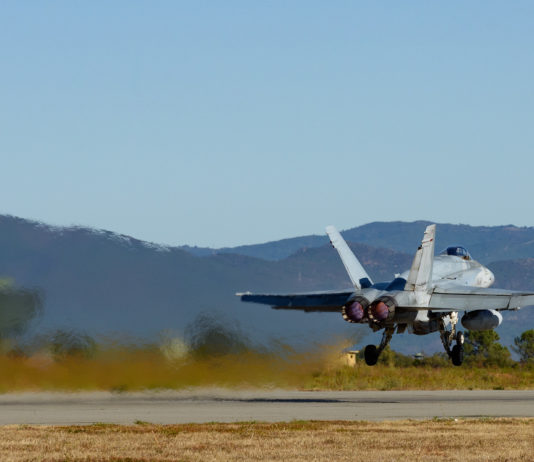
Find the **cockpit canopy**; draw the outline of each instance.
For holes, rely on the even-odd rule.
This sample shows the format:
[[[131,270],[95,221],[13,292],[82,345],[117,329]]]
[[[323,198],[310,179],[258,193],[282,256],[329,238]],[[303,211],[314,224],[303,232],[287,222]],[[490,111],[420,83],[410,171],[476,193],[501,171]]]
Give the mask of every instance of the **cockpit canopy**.
[[[450,246],[452,247],[448,247],[440,253],[440,255],[444,255],[457,256],[462,258],[466,260],[471,260],[471,257],[469,253],[464,247],[458,246]]]

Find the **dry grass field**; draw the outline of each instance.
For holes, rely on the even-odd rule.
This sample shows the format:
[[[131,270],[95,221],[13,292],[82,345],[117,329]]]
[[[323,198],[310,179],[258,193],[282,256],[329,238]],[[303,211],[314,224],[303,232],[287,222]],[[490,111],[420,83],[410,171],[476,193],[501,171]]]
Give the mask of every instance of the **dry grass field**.
[[[415,461],[509,462],[534,460],[534,419],[461,419],[453,420],[375,422],[328,422],[298,421],[287,423],[264,423],[157,425],[140,423],[132,426],[107,425],[99,424],[79,427],[13,426],[0,427],[0,460],[5,462],[28,461],[250,461],[340,461],[366,462]]]

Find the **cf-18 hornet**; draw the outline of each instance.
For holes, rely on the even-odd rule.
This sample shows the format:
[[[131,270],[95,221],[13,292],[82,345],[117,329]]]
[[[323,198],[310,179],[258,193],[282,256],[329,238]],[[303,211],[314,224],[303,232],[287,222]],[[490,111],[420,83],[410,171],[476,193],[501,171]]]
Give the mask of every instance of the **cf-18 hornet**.
[[[390,341],[394,333],[408,332],[418,335],[424,335],[439,331],[443,347],[455,366],[462,365],[464,354],[464,334],[457,328],[459,313],[463,313],[461,323],[466,329],[476,331],[490,330],[500,325],[502,321],[501,311],[518,309],[523,306],[534,305],[534,291],[530,293],[488,288],[494,283],[494,274],[487,268],[473,260],[465,248],[459,246],[449,247],[435,257],[434,252],[436,225],[431,225],[426,228],[422,242],[416,252],[410,269],[398,275],[390,282],[374,283],[337,230],[331,226],[326,228],[331,244],[338,252],[354,287],[345,290],[279,295],[239,293],[242,301],[271,305],[275,309],[289,309],[310,312],[339,312],[345,321],[352,323],[367,324],[374,331],[384,330],[379,346],[367,345],[364,352],[365,361],[369,365],[375,365],[381,353]]]

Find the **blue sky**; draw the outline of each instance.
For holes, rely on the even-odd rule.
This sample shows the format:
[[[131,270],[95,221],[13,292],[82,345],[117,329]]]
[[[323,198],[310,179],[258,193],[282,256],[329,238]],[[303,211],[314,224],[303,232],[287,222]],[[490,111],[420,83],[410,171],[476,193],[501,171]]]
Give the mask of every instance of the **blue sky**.
[[[61,225],[79,224],[108,229],[159,243],[221,246],[254,243],[322,231],[328,223],[343,229],[373,221],[426,219],[453,223],[534,225],[534,84],[534,2],[425,2],[368,2],[131,1],[97,1],[3,2],[0,17],[0,96],[1,212]]]

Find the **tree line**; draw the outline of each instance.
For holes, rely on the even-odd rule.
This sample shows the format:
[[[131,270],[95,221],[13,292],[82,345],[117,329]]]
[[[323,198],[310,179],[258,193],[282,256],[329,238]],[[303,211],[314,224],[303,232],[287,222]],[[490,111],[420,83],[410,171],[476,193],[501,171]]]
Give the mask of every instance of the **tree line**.
[[[499,342],[500,338],[497,332],[493,330],[483,331],[467,331],[464,344],[465,352],[464,364],[473,367],[501,367],[534,366],[534,329],[530,329],[515,338],[512,350],[519,356],[519,361],[513,360],[510,350]],[[402,354],[387,347],[380,356],[379,363],[403,367],[414,366],[422,366],[441,367],[450,366],[450,362],[445,353],[438,353],[418,359],[411,356]]]

